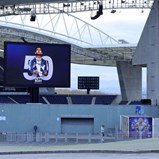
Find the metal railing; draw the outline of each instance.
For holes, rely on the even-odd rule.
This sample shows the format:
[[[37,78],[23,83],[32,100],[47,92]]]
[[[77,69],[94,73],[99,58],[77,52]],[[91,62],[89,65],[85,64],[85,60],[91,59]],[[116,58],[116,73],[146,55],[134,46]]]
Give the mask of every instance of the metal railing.
[[[130,137],[125,134],[125,133],[118,130],[112,133],[106,133],[105,136],[103,136],[99,133],[100,134],[82,133],[66,133],[62,134],[56,133],[43,133],[39,132],[35,133],[30,132],[24,133],[17,133],[13,132],[5,133],[0,133],[0,143],[4,142],[11,143],[16,143],[14,142],[23,143],[42,143],[61,144],[71,144],[90,143],[98,143],[107,142],[120,141],[127,140],[140,139],[135,137]]]

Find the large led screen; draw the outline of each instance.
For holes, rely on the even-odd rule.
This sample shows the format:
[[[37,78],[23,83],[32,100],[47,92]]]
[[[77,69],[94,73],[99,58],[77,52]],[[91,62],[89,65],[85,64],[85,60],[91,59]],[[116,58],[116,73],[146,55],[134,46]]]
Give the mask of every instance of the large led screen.
[[[9,42],[5,42],[4,45],[4,56],[5,60],[4,83],[5,86],[18,86],[43,87],[70,87],[70,45],[64,44],[53,44],[31,43]]]

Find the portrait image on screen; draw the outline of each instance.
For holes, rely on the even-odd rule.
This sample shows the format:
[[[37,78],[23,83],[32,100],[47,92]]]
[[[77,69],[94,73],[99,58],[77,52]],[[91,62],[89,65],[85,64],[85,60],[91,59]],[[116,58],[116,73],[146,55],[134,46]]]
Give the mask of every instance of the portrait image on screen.
[[[7,86],[18,86],[43,87],[70,87],[70,45],[64,44],[52,44],[34,43],[30,43],[10,42],[5,42],[4,45],[5,70],[4,71],[4,85]]]

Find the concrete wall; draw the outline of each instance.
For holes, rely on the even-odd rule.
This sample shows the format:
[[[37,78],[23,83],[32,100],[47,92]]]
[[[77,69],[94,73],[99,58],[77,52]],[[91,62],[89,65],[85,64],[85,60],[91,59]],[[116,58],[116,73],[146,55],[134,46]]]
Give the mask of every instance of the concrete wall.
[[[73,120],[74,118],[78,118],[77,122],[78,121],[77,125],[80,124],[79,121],[80,118],[84,119],[93,118],[93,129],[92,133],[99,133],[101,125],[105,125],[105,129],[120,127],[120,115],[135,115],[135,110],[136,106],[129,106],[123,105],[125,106],[118,105],[114,106],[104,105],[58,105],[36,104],[3,104],[1,105],[0,106],[0,132],[33,132],[33,129],[34,125],[38,125],[38,131],[40,132],[61,133],[61,119],[64,118],[68,118]],[[144,106],[144,111],[146,115],[151,116],[157,118],[159,118],[159,107],[155,106]],[[70,126],[70,132],[75,129],[73,125],[77,123],[72,123],[74,124],[68,126]],[[84,128],[80,127],[79,132],[84,132],[85,130]]]
[[[141,100],[142,96],[142,71],[141,66],[133,66],[131,62],[132,61],[117,61],[116,66],[117,64],[117,68],[119,80],[121,92],[122,100],[125,101]]]

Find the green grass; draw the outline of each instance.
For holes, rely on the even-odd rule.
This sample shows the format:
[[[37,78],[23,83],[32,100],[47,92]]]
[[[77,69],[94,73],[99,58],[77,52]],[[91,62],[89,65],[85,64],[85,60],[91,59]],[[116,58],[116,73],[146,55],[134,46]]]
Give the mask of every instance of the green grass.
[[[144,139],[129,141],[111,142],[107,143],[89,144],[85,144],[67,145],[58,145],[60,146],[49,144],[43,144],[45,143],[33,145],[29,144],[8,144],[0,145],[0,152],[9,152],[28,151],[83,151],[81,150],[88,151],[93,151],[95,150],[100,151],[105,150],[114,151],[112,150],[121,151],[143,151],[150,150],[148,151],[155,150],[159,150],[159,139],[157,138],[153,138],[155,139]]]

